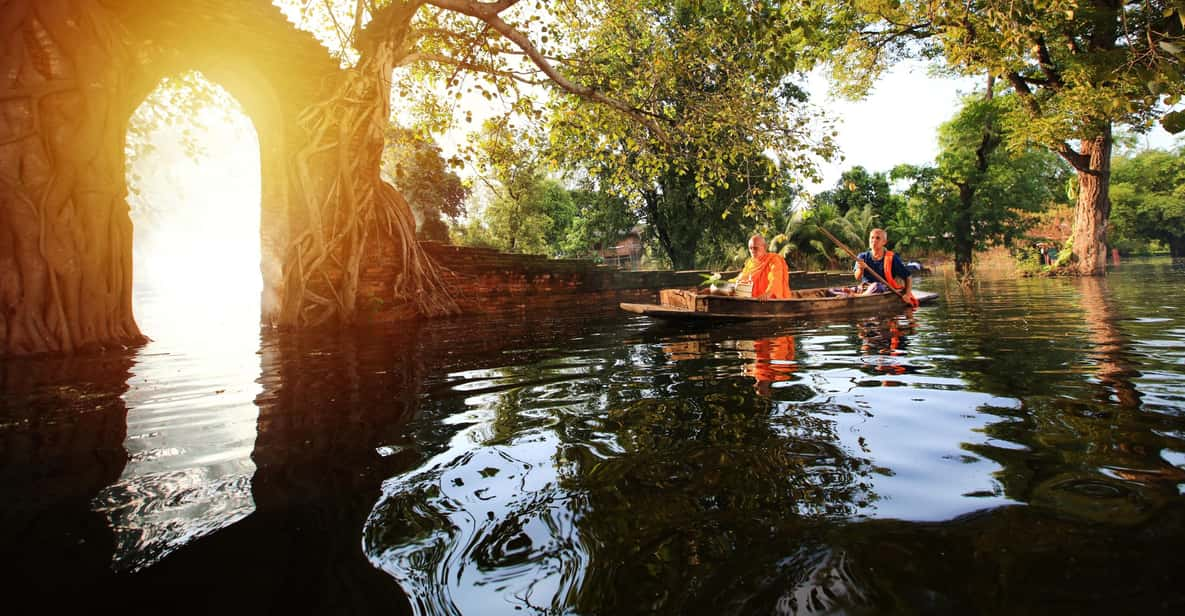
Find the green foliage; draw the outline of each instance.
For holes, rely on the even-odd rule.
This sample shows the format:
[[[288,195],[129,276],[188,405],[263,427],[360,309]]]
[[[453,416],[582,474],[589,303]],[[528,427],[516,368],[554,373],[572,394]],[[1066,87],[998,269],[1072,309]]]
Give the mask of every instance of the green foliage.
[[[586,50],[579,63],[571,65],[572,77],[633,108],[644,109],[655,129],[641,131],[637,120],[606,105],[592,105],[571,95],[554,98],[549,107],[550,141],[556,163],[587,170],[613,192],[640,200],[646,223],[677,267],[690,267],[726,256],[762,218],[764,203],[801,177],[814,178],[816,161],[834,152],[830,133],[817,134],[811,126],[817,116],[804,105],[805,93],[792,80],[812,19],[788,10],[790,2],[675,2],[614,0],[600,3],[605,10],[579,22],[560,21],[579,33]]]
[[[971,97],[955,116],[941,127],[939,139],[940,152],[935,166],[918,167],[901,166],[893,171],[894,178],[912,182],[904,194],[906,203],[903,212],[890,226],[899,230],[902,241],[908,246],[954,251],[963,246],[971,250],[982,250],[993,244],[1007,244],[1022,234],[1030,223],[1025,213],[1038,211],[1059,198],[1070,172],[1062,161],[1047,150],[1034,148],[1012,151],[997,146],[1007,137],[996,120],[1009,103],[1009,97],[990,99]]]
[[[1185,256],[1176,252],[1185,246],[1185,146],[1173,152],[1150,150],[1115,158],[1112,169],[1111,199],[1113,225],[1109,230],[1109,242],[1126,250],[1141,248],[1151,239],[1166,243],[1176,256]]]
[[[443,241],[448,240],[448,227],[442,216],[454,221],[465,212],[465,201],[469,192],[459,177],[449,169],[449,164],[442,158],[440,147],[426,137],[424,131],[405,128],[392,124],[388,129],[382,164],[382,174],[398,189],[408,202],[416,219],[418,235],[423,239]]]
[[[532,133],[527,129],[516,127],[505,119],[491,119],[484,124],[482,133],[476,138],[480,178],[491,197],[479,220],[471,221],[471,235],[492,246],[504,250],[537,254],[547,254],[548,236],[555,224],[548,207],[556,205],[557,191],[546,180]],[[477,229],[485,229],[486,238]]]
[[[883,221],[892,220],[896,215],[897,211],[903,204],[900,197],[891,193],[889,174],[883,172],[871,173],[862,166],[857,166],[843,172],[833,189],[817,194],[814,200],[818,203],[830,203],[836,206],[840,215],[844,215],[853,209],[862,209],[868,205]]]
[[[130,173],[129,190],[135,193],[145,180],[139,174],[136,162],[152,155],[156,149],[155,134],[172,131],[167,138],[179,142],[186,156],[194,161],[212,155],[199,135],[208,131],[207,127],[219,124],[230,124],[238,117],[245,117],[242,108],[223,88],[210,82],[199,71],[189,71],[180,75],[163,78],[157,86],[140,104],[129,119],[124,151]]]
[[[1061,250],[1057,252],[1056,257],[1052,266],[1053,269],[1063,268],[1070,264],[1074,259],[1073,250],[1073,238],[1071,237],[1064,242]]]
[[[750,203],[754,189],[768,195],[767,199],[778,200],[774,180],[769,176],[756,172],[757,167],[775,175],[778,170],[767,167],[768,159],[753,160],[753,173],[744,179],[746,183],[736,182],[703,197],[698,193],[692,176],[669,172],[660,176],[654,189],[642,191],[641,203],[645,221],[676,269],[689,269],[699,267],[723,267],[736,260],[739,248],[742,253],[749,235],[762,226],[765,208]]]
[[[729,244],[763,223],[763,205],[789,183],[817,178],[816,163],[834,153],[833,134],[806,103],[805,91],[792,78],[815,60],[807,53],[829,14],[798,2],[777,0],[598,0],[594,2],[430,3],[327,1],[316,5],[280,0],[292,18],[320,23],[318,36],[336,49],[347,64],[386,37],[397,37],[393,98],[434,134],[474,119],[475,101],[488,101],[530,122],[548,123],[551,169],[581,170],[598,179],[598,188],[627,199],[671,261],[681,268],[721,257]],[[532,97],[538,90],[522,84],[554,86],[552,99],[542,105]]]
[[[807,209],[796,212],[784,228],[782,235],[786,240],[779,252],[798,268],[813,269],[835,269],[840,267],[840,263],[851,258],[841,248],[836,245],[819,230],[820,226],[829,230],[852,248],[856,249],[864,244],[865,239],[839,236],[849,234],[851,229],[838,223],[843,219],[834,203],[814,203]]]
[[[579,189],[570,192],[575,212],[559,244],[559,253],[568,256],[578,257],[587,255],[598,249],[613,245],[627,235],[637,223],[637,216],[626,200],[614,195],[597,190],[587,189]]]
[[[1185,95],[1184,54],[1185,31],[1176,0],[1113,3],[1100,0],[989,0],[972,4],[957,0],[925,1],[878,1],[851,3],[840,0],[836,5],[837,27],[848,32],[843,52],[835,55],[836,73],[855,91],[863,91],[887,64],[903,56],[943,56],[949,69],[969,75],[991,74],[1006,81],[1024,100],[1004,116],[1011,149],[1018,150],[1026,143],[1040,143],[1056,150],[1068,139],[1089,139],[1101,135],[1113,122],[1143,130]],[[1166,128],[1178,127],[1174,116],[1166,116]]]

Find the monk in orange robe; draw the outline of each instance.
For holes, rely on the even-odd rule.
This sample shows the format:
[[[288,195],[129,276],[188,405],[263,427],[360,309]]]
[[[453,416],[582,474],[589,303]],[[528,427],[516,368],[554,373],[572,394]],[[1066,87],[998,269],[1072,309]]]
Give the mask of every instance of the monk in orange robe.
[[[740,275],[733,281],[743,283],[752,282],[752,297],[760,299],[785,299],[791,297],[789,285],[789,270],[785,261],[779,254],[768,252],[764,238],[760,235],[753,235],[749,240],[748,246],[751,258],[746,261]]]

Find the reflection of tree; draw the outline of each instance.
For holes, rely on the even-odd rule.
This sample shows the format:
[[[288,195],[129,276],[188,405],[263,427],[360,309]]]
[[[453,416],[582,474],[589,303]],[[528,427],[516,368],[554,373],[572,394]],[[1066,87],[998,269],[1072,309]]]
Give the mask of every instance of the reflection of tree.
[[[1178,613],[1185,604],[1185,596],[1180,585],[1180,564],[1185,542],[1180,529],[1185,527],[1185,511],[1179,500],[1138,527],[1120,528],[1104,524],[1089,524],[1035,507],[1002,507],[970,514],[941,523],[917,523],[894,520],[869,520],[839,527],[828,535],[836,550],[848,555],[850,574],[873,599],[873,608],[863,613],[958,614],[1125,614]]]
[[[1139,407],[1140,395],[1131,380],[1139,375],[1127,357],[1127,348],[1130,342],[1118,326],[1119,317],[1105,279],[1089,277],[1077,281],[1092,350],[1089,355],[1096,365],[1095,372],[1100,383],[1108,391],[1098,400],[1105,403],[1113,396],[1121,409],[1134,409]]]
[[[943,350],[953,356],[936,365],[932,375],[957,377],[965,381],[968,389],[1005,396],[1041,395],[1049,390],[1050,375],[1077,361],[1081,349],[1064,344],[1067,318],[1078,310],[1073,298],[1044,289],[1027,287],[1009,288],[1002,284],[991,286],[979,281],[973,289],[949,283],[942,293],[952,301],[936,310],[936,329],[943,331]]]
[[[1185,479],[1185,473],[1159,456],[1164,440],[1148,429],[1148,419],[1140,410],[1141,395],[1132,379],[1140,375],[1131,358],[1130,341],[1119,325],[1122,320],[1106,279],[1085,278],[1074,281],[1079,299],[1077,310],[1067,306],[1061,328],[1072,329],[1080,313],[1085,345],[1067,363],[1082,367],[1070,373],[1092,377],[1074,391],[1075,396],[1032,396],[1026,399],[1022,421],[1005,421],[990,426],[987,431],[992,438],[1025,445],[1026,449],[977,445],[968,448],[1001,463],[1005,469],[999,474],[1008,496],[1078,518],[1111,524],[1135,524],[1143,521],[1178,495],[1176,485]]]
[[[846,574],[842,555],[831,553],[817,531],[828,521],[850,519],[877,496],[871,492],[870,463],[843,449],[830,414],[843,411],[825,404],[797,405],[772,401],[752,388],[752,378],[767,373],[771,380],[793,378],[794,337],[750,338],[733,331],[660,334],[634,345],[605,344],[588,358],[575,351],[502,352],[508,363],[496,368],[459,373],[452,385],[471,405],[448,423],[463,426],[447,447],[413,474],[393,478],[368,521],[364,543],[372,561],[401,582],[421,613],[475,612],[514,608],[587,613],[701,611],[700,606],[735,605],[734,611],[772,609],[789,587],[847,597],[858,604],[866,598]],[[569,328],[540,333],[554,340],[580,340],[582,332]],[[791,389],[777,391],[778,399],[814,397]],[[431,407],[448,402],[439,389]]]
[[[575,462],[565,467],[564,488],[586,495],[588,508],[577,520],[583,542],[593,547],[593,557],[576,610],[587,613],[608,613],[624,607],[667,613],[686,613],[706,604],[747,606],[773,600],[759,595],[802,572],[794,567],[785,570],[778,564],[795,549],[788,546],[823,520],[847,519],[875,497],[869,489],[869,461],[853,457],[842,449],[825,409],[802,407],[788,409],[785,414],[771,414],[770,402],[739,380],[690,383],[679,395],[660,400],[642,400],[610,410],[602,430],[614,440],[620,454],[606,459],[573,442],[564,455]]]

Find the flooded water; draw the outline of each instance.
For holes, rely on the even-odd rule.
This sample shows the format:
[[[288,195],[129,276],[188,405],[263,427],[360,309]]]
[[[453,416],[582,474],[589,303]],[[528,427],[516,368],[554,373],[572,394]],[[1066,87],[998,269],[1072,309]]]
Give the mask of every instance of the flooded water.
[[[938,305],[885,318],[699,326],[655,322],[604,306],[578,305],[563,313],[449,320],[338,335],[282,334],[218,320],[141,322],[155,342],[137,350],[94,357],[9,360],[0,364],[4,396],[0,406],[0,548],[5,607],[36,605],[49,612],[85,608],[117,613],[335,613],[496,614],[1183,613],[1185,594],[1185,271],[1164,260],[1128,261],[1104,279],[987,279],[966,290],[932,277],[917,286],[943,294]]]

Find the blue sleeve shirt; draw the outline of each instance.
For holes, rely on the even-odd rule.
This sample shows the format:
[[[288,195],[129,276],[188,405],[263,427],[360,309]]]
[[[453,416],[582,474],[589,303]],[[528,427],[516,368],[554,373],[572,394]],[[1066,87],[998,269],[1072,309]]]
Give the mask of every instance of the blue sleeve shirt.
[[[891,266],[894,282],[903,285],[906,278],[910,277],[911,273],[904,263],[896,253],[894,253]],[[866,251],[859,254],[858,258],[870,266],[872,270],[884,277],[883,259],[874,259],[871,254],[871,251]],[[878,282],[873,276],[866,271],[862,276],[862,282]],[[858,268],[854,265],[853,270]]]

